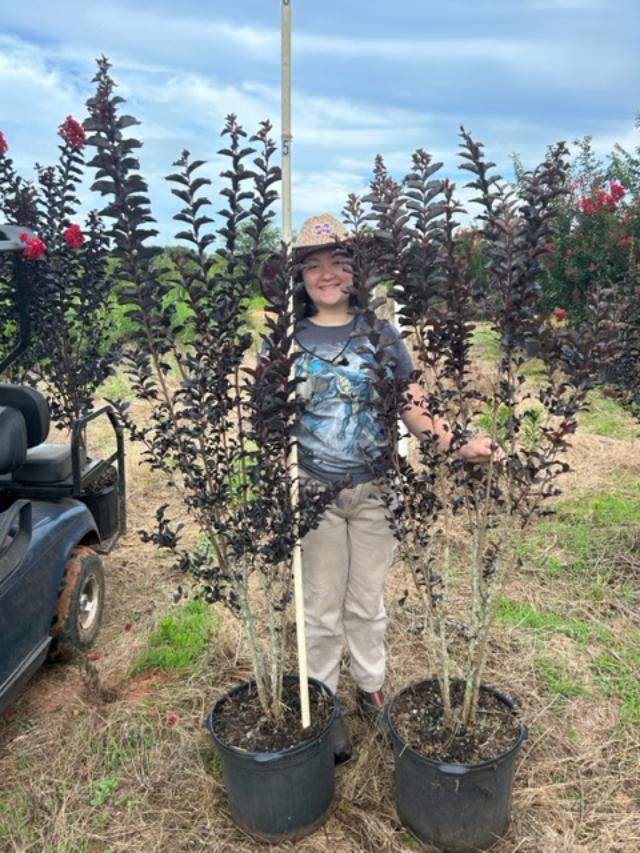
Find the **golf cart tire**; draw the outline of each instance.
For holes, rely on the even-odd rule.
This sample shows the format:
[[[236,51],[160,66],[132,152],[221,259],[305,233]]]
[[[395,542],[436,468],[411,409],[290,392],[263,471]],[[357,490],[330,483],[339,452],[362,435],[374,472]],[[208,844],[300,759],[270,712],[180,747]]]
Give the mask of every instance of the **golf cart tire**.
[[[96,638],[101,625],[105,598],[105,578],[101,559],[95,551],[85,545],[74,548],[68,560],[56,609],[51,633],[53,637],[52,650],[54,658],[63,658],[71,656],[76,651],[86,650]]]

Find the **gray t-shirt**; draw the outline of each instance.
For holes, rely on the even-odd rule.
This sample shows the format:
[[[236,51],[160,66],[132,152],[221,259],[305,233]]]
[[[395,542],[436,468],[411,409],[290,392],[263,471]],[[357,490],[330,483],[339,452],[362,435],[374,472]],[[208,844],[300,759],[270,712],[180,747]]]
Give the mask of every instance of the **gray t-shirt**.
[[[296,430],[299,446],[299,462],[302,468],[312,476],[325,481],[338,481],[349,475],[355,485],[373,479],[371,462],[384,446],[384,436],[377,422],[372,371],[366,366],[374,366],[373,350],[367,336],[357,330],[355,318],[344,326],[323,326],[314,324],[312,318],[299,321],[296,331],[296,340],[302,352],[296,363],[296,375],[302,377],[298,392],[305,402],[305,411]],[[391,378],[408,379],[413,369],[412,361],[405,344],[394,327],[386,323],[382,332],[379,348],[385,352],[384,364]]]

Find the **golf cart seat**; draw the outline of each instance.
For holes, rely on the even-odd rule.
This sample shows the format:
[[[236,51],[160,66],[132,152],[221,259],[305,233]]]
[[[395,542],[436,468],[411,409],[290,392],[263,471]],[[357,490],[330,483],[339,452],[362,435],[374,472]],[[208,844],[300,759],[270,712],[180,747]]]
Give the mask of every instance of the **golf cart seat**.
[[[31,506],[29,500],[18,500],[7,507],[3,505],[0,514],[0,582],[10,575],[23,560],[31,538]],[[24,464],[27,456],[27,433],[25,421],[21,413],[15,409],[0,405],[0,476],[10,475]]]
[[[36,484],[50,484],[63,482],[72,476],[71,450],[67,445],[44,443],[49,432],[50,418],[48,405],[43,395],[34,388],[2,383],[0,387],[0,407],[5,407],[6,411],[13,412],[21,418],[26,432],[26,455],[21,464],[12,469],[12,478],[13,483]],[[11,436],[19,429],[8,415],[6,426],[0,419],[0,445],[5,446],[12,442]],[[0,473],[10,473],[1,469]]]
[[[24,419],[20,412],[15,409],[0,405],[0,475],[11,474],[18,469],[25,463],[27,454],[27,433]]]

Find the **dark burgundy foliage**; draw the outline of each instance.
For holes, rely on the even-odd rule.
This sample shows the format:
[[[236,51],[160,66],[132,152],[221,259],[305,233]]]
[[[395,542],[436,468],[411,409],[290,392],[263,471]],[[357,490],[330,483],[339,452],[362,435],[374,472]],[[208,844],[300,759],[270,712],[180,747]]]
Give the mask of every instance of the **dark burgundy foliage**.
[[[101,59],[96,78],[96,94],[88,101],[87,145],[96,151],[90,163],[97,173],[93,187],[108,200],[102,215],[112,220],[110,232],[120,285],[118,297],[137,329],[122,358],[137,397],[148,404],[148,417],[140,424],[131,417],[127,403],[113,401],[133,437],[144,444],[144,460],[176,486],[183,500],[182,519],[191,518],[200,532],[200,543],[183,542],[184,520],[175,523],[169,518],[167,504],[158,508],[156,530],[141,535],[175,554],[178,567],[194,581],[197,593],[210,603],[221,601],[237,613],[245,628],[263,709],[278,718],[288,605],[292,594],[291,561],[295,540],[315,523],[331,495],[310,491],[298,507],[289,461],[292,428],[299,410],[292,373],[292,319],[289,307],[292,270],[284,255],[277,275],[279,296],[270,307],[262,358],[256,358],[253,336],[246,328],[247,305],[272,239],[273,204],[281,171],[272,163],[275,151],[269,122],[262,122],[257,133],[249,137],[234,115],[229,115],[222,133],[224,147],[218,152],[228,163],[221,173],[224,207],[218,212],[223,224],[213,232],[209,197],[210,179],[202,175],[204,163],[184,151],[167,179],[182,207],[174,217],[182,227],[175,237],[190,244],[189,251],[174,253],[175,266],[171,270],[158,263],[159,250],[147,244],[157,232],[135,152],[141,143],[126,134],[138,121],[118,112],[123,99],[116,95],[106,59]],[[172,295],[178,289],[187,311],[178,319]],[[267,614],[256,618],[256,607]]]
[[[438,674],[448,725],[472,726],[487,652],[487,635],[496,615],[503,581],[514,560],[514,545],[526,525],[537,515],[548,511],[549,500],[558,495],[557,477],[569,468],[563,457],[602,364],[611,357],[618,327],[611,312],[610,293],[594,288],[586,321],[581,328],[568,329],[540,324],[537,310],[545,247],[553,232],[558,200],[565,191],[568,169],[564,143],[551,148],[548,158],[533,171],[522,175],[518,196],[494,174],[481,146],[462,128],[461,156],[481,211],[478,221],[487,264],[487,279],[481,282],[471,273],[457,217],[463,212],[450,181],[437,178],[440,167],[423,149],[415,152],[410,172],[399,185],[389,177],[381,157],[377,159],[369,193],[362,199],[350,197],[344,217],[356,234],[354,263],[359,274],[360,304],[365,304],[375,281],[390,280],[401,328],[412,348],[426,401],[408,399],[406,383],[393,383],[384,367],[384,355],[380,355],[371,377],[377,390],[378,414],[389,440],[388,504],[402,556],[411,571],[424,606],[431,662]],[[471,539],[469,642],[459,667],[467,686],[463,709],[451,709],[450,652],[446,635],[448,582],[452,571],[465,571],[455,564],[450,527],[452,516],[463,514]],[[397,413],[418,404],[450,425],[452,440],[447,451],[426,432],[416,464],[409,461],[398,444]],[[482,383],[472,369],[471,349],[478,301],[483,299],[500,345],[495,375]],[[481,420],[484,432],[500,443],[509,457],[506,465],[469,465],[457,453],[474,435]],[[535,341],[545,370],[545,382],[537,393],[526,389],[524,346]],[[370,346],[375,350],[380,339],[380,321],[374,313],[375,300],[359,312],[369,328]]]

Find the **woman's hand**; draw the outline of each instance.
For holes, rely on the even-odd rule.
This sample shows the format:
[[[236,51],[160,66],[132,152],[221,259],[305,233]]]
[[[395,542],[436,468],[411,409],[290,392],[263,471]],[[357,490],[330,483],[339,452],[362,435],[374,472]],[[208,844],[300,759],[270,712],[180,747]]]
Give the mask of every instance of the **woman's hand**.
[[[497,445],[487,436],[480,436],[472,439],[460,448],[458,452],[459,457],[468,462],[476,464],[487,464],[492,459],[503,466],[506,461],[506,455],[502,449]]]

